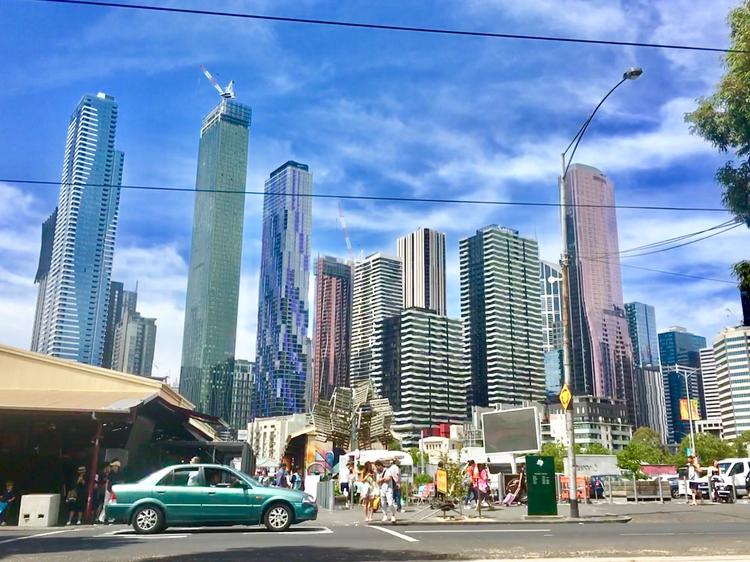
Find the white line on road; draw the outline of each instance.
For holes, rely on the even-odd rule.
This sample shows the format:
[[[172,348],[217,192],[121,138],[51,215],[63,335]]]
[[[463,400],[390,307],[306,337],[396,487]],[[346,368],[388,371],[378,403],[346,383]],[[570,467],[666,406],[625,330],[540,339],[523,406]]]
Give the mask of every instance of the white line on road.
[[[401,539],[408,542],[419,542],[419,540],[413,537],[408,536],[395,531],[391,529],[380,526],[370,526],[370,528],[386,533]]]
[[[326,527],[316,527],[314,528],[308,528],[311,530],[305,530],[301,529],[293,531],[287,531],[271,533],[265,533],[261,530],[252,532],[244,532],[243,535],[264,535],[268,536],[287,535],[296,535],[303,536],[317,534],[333,534],[333,532],[330,528]]]
[[[656,532],[654,533],[621,533],[620,536],[673,536],[677,533],[668,532],[664,532],[660,533]]]
[[[5,544],[18,541],[47,536],[70,532],[78,531],[81,529],[78,528],[74,529],[68,529],[36,534],[13,538],[0,541],[0,544]]]
[[[445,533],[537,533],[542,532],[547,533],[551,532],[551,529],[442,529],[440,530],[428,530],[406,531],[406,533],[411,534],[434,533],[444,534]]]

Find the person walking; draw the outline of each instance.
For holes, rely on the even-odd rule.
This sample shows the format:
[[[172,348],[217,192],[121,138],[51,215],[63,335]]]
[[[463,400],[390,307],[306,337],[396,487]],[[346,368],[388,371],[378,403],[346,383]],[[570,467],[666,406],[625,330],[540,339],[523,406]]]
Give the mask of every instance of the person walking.
[[[376,462],[376,482],[379,487],[380,497],[380,502],[383,512],[382,522],[388,522],[389,518],[388,514],[390,513],[390,522],[396,523],[393,493],[393,481],[389,472],[385,467],[381,459]]]
[[[104,507],[108,498],[109,488],[109,477],[111,470],[109,464],[105,464],[97,476],[95,481],[94,502],[94,524],[100,523],[104,521]]]
[[[353,463],[349,462],[345,466],[340,468],[339,475],[339,487],[341,494],[345,496],[345,506],[348,510],[350,506],[350,500],[351,490],[350,486],[353,469]]]
[[[399,458],[394,458],[391,465],[388,469],[388,473],[391,478],[393,490],[394,506],[396,512],[401,512],[402,508],[401,503],[401,483],[400,460]]]
[[[122,482],[121,463],[118,459],[113,459],[109,464],[109,470],[107,475],[106,490],[104,501],[101,511],[97,519],[101,523],[106,523],[106,505],[111,502],[111,500],[113,493],[112,488],[113,486]],[[187,485],[193,485],[190,481]]]
[[[361,501],[364,509],[365,521],[368,522],[372,521],[373,511],[373,501],[376,494],[377,486],[373,466],[371,462],[367,461],[364,466],[361,475]]]
[[[696,506],[696,496],[699,492],[699,484],[698,480],[700,476],[701,468],[698,460],[695,456],[691,455],[688,458],[688,478],[692,499],[690,506]]]
[[[466,507],[469,507],[471,500],[476,501],[476,492],[474,476],[475,466],[475,460],[469,460],[464,470],[463,484],[466,489],[466,494],[464,498],[464,503]]]
[[[6,526],[8,519],[7,519],[10,509],[14,506],[17,496],[14,490],[14,482],[9,480],[5,484],[5,489],[0,496],[0,526]]]
[[[294,490],[302,490],[304,478],[303,478],[301,469],[297,469],[292,475],[291,480],[291,488]]]
[[[276,475],[276,479],[275,486],[282,488],[288,488],[289,486],[288,478],[287,474],[286,467],[282,462],[278,468]]]
[[[68,509],[68,519],[66,525],[71,526],[76,518],[76,526],[82,523],[83,514],[86,498],[86,490],[87,486],[86,471],[85,467],[81,465],[78,469],[75,479],[68,490],[66,496],[66,505]]]
[[[490,506],[488,499],[490,487],[489,480],[489,473],[485,463],[478,463],[475,471],[477,475],[477,483],[476,487],[477,493],[477,510],[481,515],[481,507],[483,503],[487,503],[488,509]]]

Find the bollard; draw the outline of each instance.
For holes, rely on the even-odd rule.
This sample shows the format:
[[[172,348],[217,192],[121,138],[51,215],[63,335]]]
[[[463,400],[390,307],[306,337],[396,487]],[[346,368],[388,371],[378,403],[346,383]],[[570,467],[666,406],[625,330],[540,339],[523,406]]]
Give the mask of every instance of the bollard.
[[[637,484],[637,480],[634,472],[633,477],[634,499],[634,503],[636,504],[638,503]]]
[[[733,503],[736,503],[737,499],[736,493],[736,489],[734,485],[734,483],[733,482],[731,486],[732,494],[732,499]]]
[[[711,478],[710,474],[709,474],[707,482],[707,487],[709,499],[709,503],[714,501],[714,495],[712,492],[712,487]],[[701,495],[701,500],[702,498],[702,493]]]
[[[662,487],[663,481],[661,477],[659,477],[657,481],[659,495],[659,499],[660,505],[664,503]]]
[[[612,488],[611,475],[607,475],[607,480],[609,491],[609,503],[612,504],[613,502],[613,495]]]
[[[691,494],[689,489],[687,477],[684,480],[684,489],[686,501],[687,504],[691,503],[690,502],[690,498]]]

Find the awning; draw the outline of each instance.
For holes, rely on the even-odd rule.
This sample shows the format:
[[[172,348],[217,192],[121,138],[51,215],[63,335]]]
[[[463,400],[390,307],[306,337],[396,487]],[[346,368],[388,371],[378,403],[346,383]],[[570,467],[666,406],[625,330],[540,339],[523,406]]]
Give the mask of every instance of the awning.
[[[315,426],[308,426],[292,433],[287,437],[287,443],[292,440],[303,435],[311,434],[316,432]]]
[[[159,395],[152,392],[139,392],[71,391],[38,389],[34,390],[4,389],[0,392],[0,409],[15,410],[38,411],[98,412],[117,413],[129,413],[134,408]]]

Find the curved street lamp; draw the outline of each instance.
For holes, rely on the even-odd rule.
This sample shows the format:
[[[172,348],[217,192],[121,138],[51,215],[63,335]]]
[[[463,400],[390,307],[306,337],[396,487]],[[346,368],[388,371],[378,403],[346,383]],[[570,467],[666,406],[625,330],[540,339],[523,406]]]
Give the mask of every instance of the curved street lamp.
[[[561,155],[562,167],[562,172],[559,178],[559,185],[562,249],[560,264],[561,268],[560,286],[561,308],[561,317],[563,328],[563,359],[564,383],[570,388],[572,384],[571,345],[570,325],[569,272],[569,260],[566,222],[567,210],[565,192],[565,182],[568,169],[578,146],[588,127],[598,110],[613,92],[626,81],[637,79],[643,72],[642,68],[632,67],[625,71],[621,80],[615,84],[596,106]],[[579,518],[579,510],[577,498],[577,481],[575,453],[575,439],[573,411],[570,407],[565,410],[566,426],[569,444],[567,457],[569,501],[570,505],[570,517]],[[571,150],[570,157],[566,160],[566,154]]]

